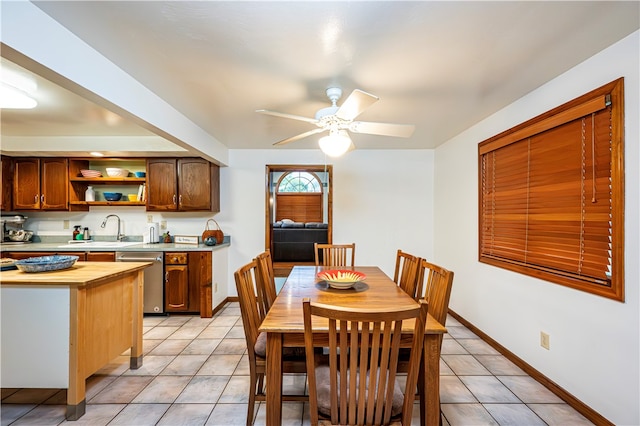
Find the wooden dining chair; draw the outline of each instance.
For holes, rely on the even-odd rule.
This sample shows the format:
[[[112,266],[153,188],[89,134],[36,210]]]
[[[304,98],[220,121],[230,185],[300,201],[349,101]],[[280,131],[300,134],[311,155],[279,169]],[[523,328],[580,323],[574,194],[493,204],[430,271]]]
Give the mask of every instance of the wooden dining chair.
[[[277,295],[275,283],[275,277],[270,249],[268,249],[256,256],[256,259],[258,266],[256,278],[256,287],[259,305],[260,316],[264,317],[275,300]]]
[[[264,318],[260,313],[259,305],[255,289],[256,276],[258,275],[258,260],[254,260],[238,269],[234,274],[247,346],[249,360],[250,380],[249,399],[247,413],[247,425],[253,424],[255,401],[265,401],[264,379],[266,372],[266,333],[259,333],[259,326]],[[283,353],[283,362],[282,369],[283,373],[306,373],[306,363],[304,351],[299,351],[294,348],[284,348]],[[307,401],[309,396],[303,395],[283,395],[283,401]]]
[[[320,415],[329,419],[331,424],[350,425],[385,425],[400,419],[402,426],[411,424],[412,411],[427,313],[426,304],[404,309],[395,309],[386,307],[374,308],[347,309],[336,306],[313,303],[306,297],[303,301],[304,336],[307,359],[307,373],[311,421],[311,425],[317,425]],[[400,346],[402,322],[411,319],[416,319],[412,339],[411,366],[408,371],[405,387],[401,387],[396,380],[397,365]],[[329,356],[328,364],[319,361],[315,352],[313,334],[317,333],[312,316],[328,318]]]
[[[419,300],[417,293],[419,277],[419,271],[421,259],[420,258],[405,252],[399,249],[397,252],[394,275],[394,282],[408,294],[416,300]]]
[[[355,260],[355,243],[349,244],[328,244],[314,243],[315,261],[316,266],[354,266]]]
[[[446,321],[454,274],[453,272],[442,267],[422,259],[420,265],[417,293],[419,297],[423,297],[427,302],[429,306],[428,313],[444,326]]]

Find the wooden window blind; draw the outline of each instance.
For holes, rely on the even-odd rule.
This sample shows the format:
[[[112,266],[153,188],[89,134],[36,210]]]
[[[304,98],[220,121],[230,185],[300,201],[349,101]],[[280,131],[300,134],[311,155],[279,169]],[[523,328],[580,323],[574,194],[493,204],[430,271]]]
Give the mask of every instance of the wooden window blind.
[[[624,206],[623,133],[623,79],[619,79],[570,102],[479,144],[479,261],[618,300],[624,301],[623,270],[623,210]]]

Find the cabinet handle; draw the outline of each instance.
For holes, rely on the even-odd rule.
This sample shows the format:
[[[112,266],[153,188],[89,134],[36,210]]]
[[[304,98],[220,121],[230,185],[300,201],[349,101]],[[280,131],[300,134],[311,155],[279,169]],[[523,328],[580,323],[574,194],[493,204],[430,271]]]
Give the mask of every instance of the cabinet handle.
[[[179,205],[182,206],[182,195],[180,195],[179,198]]]
[[[171,260],[174,262],[178,262],[178,258],[176,257],[175,257]]]
[[[44,194],[42,194],[40,198],[41,199],[41,203],[44,203],[44,197],[45,199]]]
[[[37,204],[38,202],[39,197],[37,193],[34,197],[34,204]]]
[[[173,204],[176,205],[176,196],[174,193],[172,200]]]
[[[168,283],[169,281],[169,275],[167,271],[165,274],[165,282]]]

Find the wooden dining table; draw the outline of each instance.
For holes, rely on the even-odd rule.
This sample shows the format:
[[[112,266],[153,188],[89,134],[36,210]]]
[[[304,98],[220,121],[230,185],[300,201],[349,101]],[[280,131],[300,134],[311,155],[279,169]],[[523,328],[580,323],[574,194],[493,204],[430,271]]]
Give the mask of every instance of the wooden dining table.
[[[317,278],[317,273],[332,267],[295,266],[258,330],[267,333],[267,354],[266,395],[267,425],[280,425],[282,418],[282,355],[283,347],[304,347],[304,330],[302,300],[307,297],[313,302],[363,309],[385,306],[396,308],[407,306],[416,306],[417,302],[396,285],[379,267],[371,266],[340,267],[340,269],[355,270],[366,274],[365,280],[355,285],[352,289],[340,290],[328,287],[327,283]],[[428,314],[420,371],[422,387],[419,391],[421,404],[420,416],[422,425],[436,426],[440,423],[439,376],[439,364],[441,340],[447,329]],[[323,329],[329,330],[326,319],[314,317],[312,325],[314,329],[314,346],[328,346],[328,337],[321,333]],[[413,332],[413,321],[407,321],[403,327],[403,332],[409,334]]]

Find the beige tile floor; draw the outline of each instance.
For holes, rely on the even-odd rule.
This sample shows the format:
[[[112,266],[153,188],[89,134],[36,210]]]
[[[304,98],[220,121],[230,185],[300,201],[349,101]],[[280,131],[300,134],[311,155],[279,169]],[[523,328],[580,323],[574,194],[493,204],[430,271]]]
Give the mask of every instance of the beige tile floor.
[[[123,355],[88,379],[86,414],[76,422],[68,422],[64,420],[66,391],[57,389],[2,389],[1,425],[122,425],[131,426],[154,425],[242,425],[246,424],[247,396],[249,380],[248,360],[238,303],[229,303],[212,319],[203,319],[193,316],[144,317],[144,366],[137,370],[130,370],[128,357]],[[450,316],[447,321],[448,334],[443,342],[441,362],[441,396],[443,425],[582,425],[591,423]],[[303,403],[285,403],[283,407],[283,425],[305,425],[309,423],[308,406]],[[305,375],[286,375],[283,386],[295,393],[305,392],[306,380]],[[261,402],[256,409],[255,425],[265,425],[265,405]],[[416,403],[413,424],[420,424]]]

